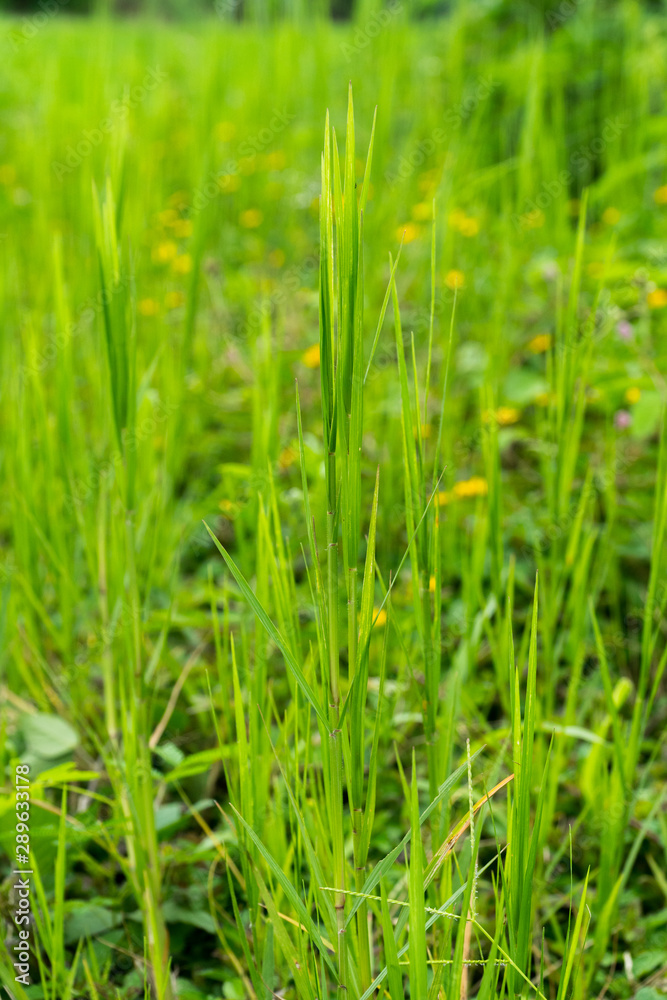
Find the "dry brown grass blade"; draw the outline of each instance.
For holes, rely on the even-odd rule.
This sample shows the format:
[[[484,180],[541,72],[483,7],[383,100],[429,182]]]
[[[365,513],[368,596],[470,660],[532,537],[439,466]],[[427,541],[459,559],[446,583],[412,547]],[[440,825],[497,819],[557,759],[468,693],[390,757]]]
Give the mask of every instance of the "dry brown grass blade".
[[[425,874],[425,883],[429,884],[438,868],[463,834],[469,829],[471,815],[469,811],[466,815],[453,829],[433,857]],[[498,783],[473,805],[472,815],[475,815],[484,804],[494,795],[513,780],[514,772]]]

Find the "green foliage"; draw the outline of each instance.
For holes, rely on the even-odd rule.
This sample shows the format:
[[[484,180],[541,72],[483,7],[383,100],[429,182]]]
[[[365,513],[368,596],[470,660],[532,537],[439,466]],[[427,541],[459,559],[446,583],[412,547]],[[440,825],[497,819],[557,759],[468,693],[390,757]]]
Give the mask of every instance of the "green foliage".
[[[247,4],[247,26],[225,16],[179,29],[142,20],[74,22],[60,12],[24,37],[21,19],[7,23],[0,201],[2,341],[0,639],[3,913],[13,912],[14,763],[30,762],[34,930],[29,991],[14,983],[11,935],[0,947],[0,979],[18,1000],[247,998],[439,1000],[647,998],[664,993],[667,837],[664,784],[667,432],[665,425],[667,226],[664,162],[666,46],[662,15],[633,5],[590,2],[516,12],[509,4],[464,4],[421,26],[406,11],[359,4],[354,25],[307,23],[293,2],[288,23],[266,27],[281,5]]]

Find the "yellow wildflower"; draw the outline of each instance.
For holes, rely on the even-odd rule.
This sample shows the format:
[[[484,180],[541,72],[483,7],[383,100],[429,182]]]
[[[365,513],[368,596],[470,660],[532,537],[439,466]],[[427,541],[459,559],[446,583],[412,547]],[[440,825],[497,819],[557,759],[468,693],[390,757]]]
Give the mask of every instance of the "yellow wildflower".
[[[602,220],[604,224],[611,226],[615,225],[620,220],[621,214],[617,208],[613,207],[609,207],[602,213]]]
[[[446,505],[450,502],[451,498],[451,493],[448,491],[441,491],[437,494],[436,501],[438,506],[442,506]]]
[[[407,244],[415,240],[420,235],[420,227],[413,223],[409,222],[397,229],[397,238]]]
[[[168,204],[180,210],[184,209],[188,205],[190,198],[190,193],[186,190],[181,190],[173,193],[168,200]]]
[[[535,209],[525,213],[521,217],[522,222],[526,228],[541,228],[545,222],[545,217],[543,212],[539,209]]]
[[[500,426],[508,426],[515,423],[519,420],[521,415],[519,410],[513,407],[501,406],[495,411],[495,419]]]
[[[636,386],[631,386],[626,390],[625,395],[625,399],[628,403],[633,404],[638,402],[641,397],[641,390]]]
[[[168,240],[159,244],[153,248],[153,260],[160,263],[167,263],[171,261],[176,257],[178,250],[177,244],[172,240]]]
[[[473,237],[477,235],[480,227],[478,220],[472,217],[465,217],[460,223],[458,228],[461,234],[466,237]]]
[[[222,174],[217,179],[217,183],[223,193],[231,193],[236,191],[239,189],[241,182],[240,177],[235,173],[230,174]]]
[[[647,301],[649,308],[653,309],[662,308],[667,306],[667,289],[659,288],[649,293],[647,297]]]
[[[488,483],[483,477],[475,476],[467,480],[462,480],[456,483],[453,488],[454,495],[459,499],[486,496],[488,493]]]
[[[268,260],[271,265],[277,268],[281,268],[285,262],[285,254],[283,250],[278,248],[268,253]]]
[[[235,137],[237,131],[236,126],[233,122],[223,121],[216,124],[215,131],[216,136],[219,140],[224,142],[229,141]]]
[[[378,627],[384,626],[387,620],[387,614],[383,607],[383,609],[374,608],[373,613],[373,618],[374,624]]]
[[[294,463],[298,457],[298,452],[290,446],[284,448],[280,454],[278,460],[279,467],[283,470],[285,470],[294,464]]]
[[[157,315],[159,312],[159,305],[154,299],[146,298],[139,301],[138,306],[139,313],[143,316],[149,317]]]
[[[163,226],[171,226],[179,220],[178,212],[173,208],[168,208],[158,213],[158,219]]]
[[[667,205],[667,185],[663,185],[657,189],[654,193],[654,198],[655,202],[659,205]]]
[[[174,309],[179,307],[185,303],[185,294],[181,291],[171,291],[166,294],[165,301],[166,306],[170,309]]]
[[[16,178],[16,168],[11,164],[5,164],[0,166],[0,184],[7,185],[13,184]]]
[[[238,162],[238,167],[241,174],[248,176],[256,172],[257,164],[257,157],[255,156],[241,157]]]
[[[268,169],[273,170],[280,170],[284,168],[286,164],[286,158],[285,154],[281,149],[268,154],[266,158],[266,164]]]
[[[319,367],[320,361],[320,348],[319,343],[311,346],[302,354],[301,360],[306,367],[313,369]]]
[[[180,274],[186,274],[190,272],[192,268],[192,257],[188,254],[181,254],[174,259],[172,266],[175,273]]]
[[[175,235],[180,238],[189,237],[192,233],[192,223],[190,219],[177,219],[173,224],[173,230]]]
[[[439,168],[434,168],[424,172],[420,177],[418,183],[420,190],[425,192],[432,188],[436,185],[440,175],[440,172]]]
[[[550,348],[552,341],[551,334],[537,334],[528,344],[528,348],[531,352],[536,354],[545,352]]]
[[[241,212],[239,219],[241,227],[250,229],[259,227],[263,220],[263,213],[258,209],[251,208]]]
[[[412,218],[417,221],[428,221],[432,219],[433,210],[432,203],[426,202],[420,202],[413,206],[412,211]]]
[[[429,591],[433,593],[434,591],[435,593],[436,585],[436,579],[434,575],[433,574],[430,578],[429,583]]]
[[[462,271],[453,269],[448,272],[445,278],[445,285],[452,290],[459,289],[463,287],[465,280],[465,276]]]

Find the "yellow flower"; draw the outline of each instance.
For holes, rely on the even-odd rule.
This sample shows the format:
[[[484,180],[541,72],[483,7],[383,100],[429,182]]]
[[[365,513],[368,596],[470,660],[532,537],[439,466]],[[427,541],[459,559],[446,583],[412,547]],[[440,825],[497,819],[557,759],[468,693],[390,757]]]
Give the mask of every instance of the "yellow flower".
[[[217,179],[217,183],[223,193],[231,193],[236,191],[239,189],[241,182],[240,178],[238,174],[233,173],[231,174],[222,174]]]
[[[280,454],[278,460],[279,467],[283,470],[285,470],[294,464],[294,463],[298,457],[298,452],[292,447],[289,446],[284,448]]]
[[[13,184],[16,178],[16,168],[11,164],[5,164],[0,166],[0,184],[7,185]]]
[[[138,306],[139,313],[143,316],[149,317],[157,315],[159,312],[159,305],[155,300],[148,298],[139,301]]]
[[[442,491],[437,494],[436,501],[438,506],[442,506],[446,505],[450,502],[451,498],[451,493],[448,491]]]
[[[192,260],[190,254],[183,254],[176,257],[173,262],[172,267],[175,273],[180,274],[186,274],[190,272],[192,268]]]
[[[420,202],[413,206],[412,213],[412,218],[417,221],[427,221],[432,219],[433,210],[432,203],[426,202]]]
[[[170,309],[174,309],[184,304],[185,300],[185,294],[181,291],[173,291],[167,293],[165,297],[165,304]]]
[[[587,269],[588,274],[595,279],[603,278],[602,277],[604,273],[605,266],[603,262],[593,261],[588,264]]]
[[[459,270],[450,270],[445,277],[445,285],[452,290],[459,289],[463,287],[465,280],[465,276],[463,272]]]
[[[320,348],[319,343],[311,346],[302,354],[301,360],[306,367],[314,369],[320,366]]]
[[[380,609],[374,608],[373,613],[373,620],[376,626],[379,627],[384,626],[387,620],[387,614],[384,609]]]
[[[550,334],[540,334],[531,339],[531,340],[528,344],[528,349],[533,353],[537,354],[546,352],[550,347],[552,342],[552,338]]]
[[[285,252],[279,248],[272,251],[268,254],[268,259],[270,264],[276,268],[280,268],[284,265],[285,261]]]
[[[480,227],[478,220],[472,217],[465,217],[460,223],[458,228],[461,234],[466,237],[473,237],[477,235]]]
[[[463,221],[467,218],[465,212],[460,209],[454,209],[449,213],[448,218],[448,222],[453,226],[458,229]]]
[[[655,202],[659,205],[663,205],[667,204],[667,185],[663,185],[657,189],[654,193],[654,198]]]
[[[215,131],[216,136],[219,140],[224,142],[229,141],[235,137],[237,131],[236,126],[233,122],[223,121],[216,124]]]
[[[636,386],[631,386],[626,390],[625,395],[625,399],[628,403],[633,404],[638,402],[641,397],[641,390]]]
[[[495,419],[500,426],[508,426],[515,423],[519,420],[521,415],[519,410],[512,407],[502,406],[497,409],[495,413]]]
[[[248,209],[240,213],[239,221],[242,227],[250,229],[259,227],[263,220],[263,213],[258,209]]]
[[[167,240],[154,247],[152,256],[154,261],[161,263],[167,263],[171,261],[176,257],[178,250],[177,244],[172,240]]]
[[[425,192],[435,187],[439,179],[440,173],[440,168],[434,168],[424,172],[420,177],[418,183],[420,190]]]
[[[273,170],[280,170],[284,168],[286,164],[286,158],[285,154],[281,149],[268,154],[266,158],[266,164],[268,169]]]
[[[413,223],[409,222],[397,229],[397,238],[407,244],[415,240],[420,235],[420,227]]]
[[[545,222],[545,217],[543,212],[539,209],[535,209],[525,213],[521,217],[523,224],[528,228],[541,228]]]
[[[173,224],[173,230],[175,235],[180,238],[189,237],[192,233],[192,222],[188,219],[177,219]]]
[[[613,226],[621,219],[621,213],[616,207],[609,207],[602,213],[602,220],[606,225]]]
[[[429,582],[429,592],[435,592],[436,586],[436,580],[435,576],[431,575]]]
[[[158,218],[163,226],[172,226],[179,220],[178,212],[173,208],[168,208],[158,213]]]
[[[182,211],[188,204],[190,199],[190,194],[187,190],[175,191],[169,198],[168,204]]]
[[[249,156],[247,157],[242,157],[238,162],[239,171],[245,176],[251,175],[256,172],[257,164],[257,156]]]
[[[659,288],[649,293],[647,297],[647,301],[649,308],[653,309],[662,308],[667,306],[667,289]]]
[[[475,476],[467,480],[463,480],[456,483],[453,488],[453,492],[457,498],[471,498],[488,495],[488,483],[483,477]]]

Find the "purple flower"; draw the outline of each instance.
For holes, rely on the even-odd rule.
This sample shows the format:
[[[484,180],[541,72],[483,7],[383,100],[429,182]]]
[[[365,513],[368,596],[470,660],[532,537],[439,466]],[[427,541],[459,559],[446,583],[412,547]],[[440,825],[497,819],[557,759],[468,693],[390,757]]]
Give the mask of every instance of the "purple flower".
[[[614,421],[615,427],[619,430],[623,430],[629,427],[632,422],[631,414],[625,410],[618,410],[614,417]]]
[[[617,325],[617,332],[620,339],[627,342],[631,340],[633,336],[633,326],[626,320],[621,320]]]

